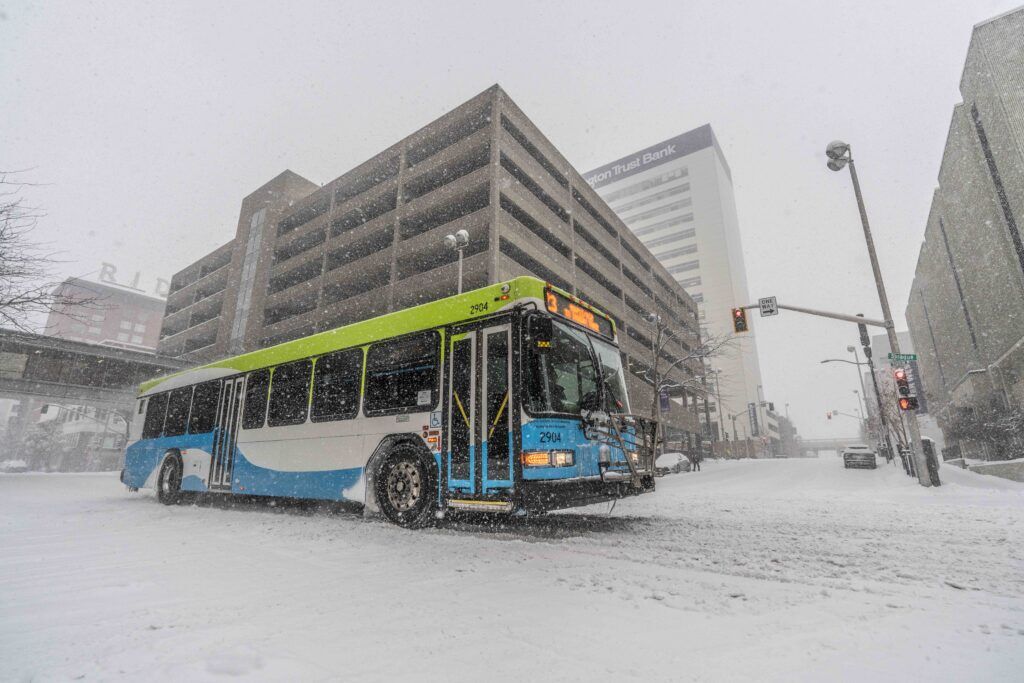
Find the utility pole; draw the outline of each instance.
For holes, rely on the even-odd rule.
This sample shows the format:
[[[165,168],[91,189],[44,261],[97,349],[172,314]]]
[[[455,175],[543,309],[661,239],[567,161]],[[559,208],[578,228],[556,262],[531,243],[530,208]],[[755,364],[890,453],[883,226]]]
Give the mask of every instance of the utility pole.
[[[848,164],[855,193],[869,256],[891,350],[895,354],[901,353],[897,336],[876,252],[850,145],[840,141],[834,141],[828,145],[826,153],[829,158],[828,167],[834,171],[838,171]],[[916,412],[912,412],[908,419],[912,442],[911,453],[919,482],[923,486],[927,487],[932,485],[927,466]]]

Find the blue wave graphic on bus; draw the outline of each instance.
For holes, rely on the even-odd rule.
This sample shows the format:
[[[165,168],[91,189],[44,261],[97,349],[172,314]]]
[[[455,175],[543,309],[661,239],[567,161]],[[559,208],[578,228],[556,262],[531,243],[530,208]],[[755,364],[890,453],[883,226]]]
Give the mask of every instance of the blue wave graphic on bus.
[[[236,445],[234,452],[231,492],[252,495],[337,500],[345,500],[343,492],[356,486],[364,471],[362,467],[320,471],[288,472],[264,468],[250,462]],[[214,432],[203,434],[148,439],[134,443],[127,449],[123,483],[131,487],[142,488],[155,473],[167,452],[175,450],[184,453],[193,450],[209,453],[213,450]],[[208,488],[205,482],[209,474],[208,460],[200,472],[191,472],[186,461],[181,487],[183,491],[206,492]]]

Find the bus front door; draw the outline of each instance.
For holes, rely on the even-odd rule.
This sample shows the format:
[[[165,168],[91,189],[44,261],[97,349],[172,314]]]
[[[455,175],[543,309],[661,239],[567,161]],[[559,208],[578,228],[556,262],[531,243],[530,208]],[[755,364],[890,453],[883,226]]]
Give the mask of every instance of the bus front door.
[[[214,439],[209,486],[210,490],[231,490],[234,453],[237,440],[237,432],[240,420],[244,378],[224,380],[218,408]]]
[[[446,458],[449,498],[467,504],[475,500],[482,509],[491,503],[506,503],[513,482],[512,469],[512,414],[510,340],[510,324],[489,325],[454,329],[449,337]]]

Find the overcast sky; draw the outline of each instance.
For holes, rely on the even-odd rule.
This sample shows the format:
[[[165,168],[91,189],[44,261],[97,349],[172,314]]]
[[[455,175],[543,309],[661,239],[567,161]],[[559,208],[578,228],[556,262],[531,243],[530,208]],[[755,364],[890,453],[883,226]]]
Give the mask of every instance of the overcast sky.
[[[1019,6],[1019,0],[895,2],[436,2],[0,2],[0,169],[31,169],[31,200],[47,211],[39,236],[63,248],[66,274],[94,275],[102,261],[114,262],[126,278],[141,270],[146,288],[232,238],[242,197],[286,168],[319,183],[327,182],[491,85],[498,82],[581,172],[705,123],[712,124],[732,169],[752,298],[774,294],[782,302],[877,317],[879,312],[849,177],[824,168],[824,144],[838,137],[852,143],[894,312],[901,322],[973,23]],[[819,366],[821,358],[843,357],[858,335],[852,325],[784,313],[775,319],[754,319],[767,398],[789,409],[806,436],[845,436],[856,432],[854,419],[825,420],[826,409],[854,412],[857,377],[850,365]]]

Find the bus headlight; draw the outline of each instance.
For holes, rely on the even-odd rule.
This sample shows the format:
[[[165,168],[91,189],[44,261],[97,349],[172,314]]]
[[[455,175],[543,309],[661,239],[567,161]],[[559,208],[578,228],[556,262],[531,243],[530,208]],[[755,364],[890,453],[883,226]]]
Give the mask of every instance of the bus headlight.
[[[574,465],[574,451],[554,451],[551,453],[552,465],[558,467],[566,467]]]

